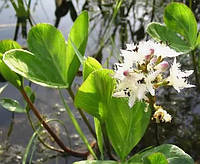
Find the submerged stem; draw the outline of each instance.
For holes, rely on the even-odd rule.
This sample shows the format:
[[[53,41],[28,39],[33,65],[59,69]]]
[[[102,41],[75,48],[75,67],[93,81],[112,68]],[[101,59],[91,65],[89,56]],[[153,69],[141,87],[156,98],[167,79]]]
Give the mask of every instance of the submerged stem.
[[[87,118],[83,111],[81,110],[83,109],[77,108],[78,111],[86,125],[94,138],[96,139],[96,134],[94,130],[90,124],[90,123]],[[71,88],[66,89],[68,90],[69,94],[71,97],[74,102],[74,97],[75,97],[73,92]]]
[[[33,104],[27,95],[24,89],[22,89],[24,88],[20,89],[20,91],[24,98],[28,104],[30,108],[43,126],[54,139],[55,141],[64,151],[65,152],[70,155],[78,157],[86,157],[88,154],[88,152],[78,152],[71,150],[67,147],[64,144],[53,131],[45,121],[40,114],[38,110]]]

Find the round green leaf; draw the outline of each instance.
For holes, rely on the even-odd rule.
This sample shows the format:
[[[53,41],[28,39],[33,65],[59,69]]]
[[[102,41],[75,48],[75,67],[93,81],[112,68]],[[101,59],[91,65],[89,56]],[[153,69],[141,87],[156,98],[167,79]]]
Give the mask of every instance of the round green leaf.
[[[181,149],[178,147],[174,145],[168,144],[164,144],[159,146],[158,146],[135,155],[129,160],[130,164],[133,162],[143,162],[145,158],[153,154],[154,153],[160,152],[161,153],[165,156],[169,164],[194,164],[194,162],[192,158]]]
[[[168,28],[169,28],[182,35],[188,43],[192,48],[192,50],[195,46],[196,41],[197,37],[197,23],[194,15],[190,9],[186,5],[182,3],[178,3],[174,2],[175,3],[171,3],[165,8],[164,13],[164,21]]]
[[[53,65],[51,60],[46,60],[45,63],[43,59],[32,53],[25,50],[12,50],[5,53],[3,60],[9,67],[9,68],[22,76],[34,82],[43,86],[54,87],[58,87],[63,88],[68,86],[67,82],[65,81],[64,80],[62,74],[61,74],[55,70],[54,71],[52,70],[55,65]]]
[[[191,50],[190,47],[190,45],[185,42],[181,37],[177,35],[177,33],[172,30],[164,25],[161,25],[163,24],[153,22],[148,25],[147,30],[146,30],[149,35],[154,39],[159,42],[161,41],[169,45],[169,46],[177,51],[182,52],[187,52]]]

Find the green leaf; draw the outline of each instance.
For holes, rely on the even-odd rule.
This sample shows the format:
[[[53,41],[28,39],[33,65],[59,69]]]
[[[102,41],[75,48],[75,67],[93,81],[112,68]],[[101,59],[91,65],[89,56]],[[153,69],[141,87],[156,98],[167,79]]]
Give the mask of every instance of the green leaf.
[[[88,34],[89,22],[88,13],[85,11],[78,16],[72,27],[68,37],[67,54],[67,61],[66,66],[65,68],[68,73],[67,77],[69,85],[73,82],[74,77],[75,77],[78,70],[80,66],[80,62],[78,58],[75,53],[72,43],[72,41],[74,45],[82,55],[83,56],[84,56],[88,38]]]
[[[154,153],[150,155],[144,159],[144,164],[159,164],[157,163],[162,164],[168,164],[168,162],[164,155],[163,154],[158,152],[159,153]]]
[[[197,36],[197,23],[194,15],[192,11],[186,5],[182,3],[178,3],[174,2],[175,3],[171,3],[165,8],[164,13],[164,21],[168,28],[169,28],[182,35],[191,47],[193,49],[195,45]]]
[[[182,52],[187,52],[191,50],[190,47],[190,45],[185,42],[181,37],[177,35],[177,33],[172,30],[164,25],[161,25],[163,24],[153,22],[148,25],[147,30],[146,30],[149,35],[154,39],[159,42],[162,41],[165,43],[167,43],[169,46],[177,51]]]
[[[103,161],[93,160],[88,160],[86,161],[81,161],[72,163],[75,164],[119,164],[119,162],[113,161],[108,160],[110,161],[107,160]]]
[[[5,54],[3,60],[9,67],[12,70],[31,81],[41,85],[55,88],[57,87],[64,88],[68,87],[68,84],[66,80],[64,80],[64,72],[61,72],[61,70],[57,71],[58,70],[54,69],[56,66],[52,60],[48,60],[48,56],[45,60],[37,55],[34,54],[25,50],[11,50],[6,53]]]
[[[3,57],[2,53],[3,54],[7,51],[8,51],[12,49],[20,49],[21,47],[17,42],[10,40],[4,40],[0,41],[0,72],[4,79],[5,79],[15,86],[15,87],[20,88],[21,84],[21,80],[19,76],[14,72],[8,68],[8,67],[3,61],[2,59]]]
[[[124,99],[119,99],[112,97],[112,93],[115,85],[115,82],[112,76],[113,71],[105,69],[101,69],[91,73],[81,86],[79,89],[75,98],[75,105],[80,108],[84,110],[93,116],[97,117],[101,122],[101,123],[105,123],[106,129],[110,140],[116,152],[123,161],[128,154],[139,141],[144,134],[145,131],[149,122],[150,116],[151,111],[145,112],[146,105],[142,102],[137,102],[133,108],[134,109],[130,109],[126,100]]]
[[[81,86],[78,91],[75,98],[75,105],[80,108],[85,110],[87,112],[93,116],[97,117],[99,120],[103,120],[105,118],[106,114],[106,110],[105,110],[101,107],[104,107],[102,106],[108,103],[112,96],[112,92],[114,87],[114,83],[115,83],[112,77],[111,76],[113,72],[111,71],[113,70],[104,69],[100,69],[102,70],[98,70],[91,73]]]
[[[192,158],[181,149],[178,147],[174,145],[168,144],[164,144],[162,145],[161,145],[145,151],[141,153],[135,155],[129,160],[130,164],[132,162],[143,162],[145,158],[153,154],[154,153],[159,152],[165,155],[166,158],[169,164],[194,164],[194,162]]]
[[[10,50],[13,49],[21,49],[21,47],[16,41],[10,40],[3,40],[1,41],[0,42],[0,53],[4,54],[5,52]]]
[[[147,112],[145,112],[146,104],[143,102],[136,102],[132,109],[130,109],[126,100],[117,98],[112,98],[112,100],[107,108],[108,111],[107,116],[108,117],[105,122],[106,124],[107,132],[110,140],[116,152],[121,159],[124,160],[129,153],[133,148],[140,140],[143,136],[149,123],[151,112],[149,108]]]
[[[66,46],[65,40],[61,32],[51,25],[42,23],[35,26],[29,31],[28,36],[28,47],[31,52],[23,50],[13,50],[6,53],[4,57],[4,62],[14,71],[32,81],[38,84],[54,88],[67,88],[72,82],[80,66],[80,63],[78,59],[70,42]],[[88,35],[88,16],[87,12],[83,12],[76,20],[71,30],[69,35],[69,39],[71,39],[83,56],[85,51]]]
[[[102,69],[102,67],[100,63],[94,58],[90,57],[89,57],[84,61],[83,66],[83,80],[87,80],[86,79],[90,73],[91,73],[96,70],[101,69]]]
[[[18,101],[11,99],[6,98],[2,98],[1,100],[0,98],[0,105],[6,109],[12,112],[21,113],[26,113],[26,110],[22,107],[21,106]]]

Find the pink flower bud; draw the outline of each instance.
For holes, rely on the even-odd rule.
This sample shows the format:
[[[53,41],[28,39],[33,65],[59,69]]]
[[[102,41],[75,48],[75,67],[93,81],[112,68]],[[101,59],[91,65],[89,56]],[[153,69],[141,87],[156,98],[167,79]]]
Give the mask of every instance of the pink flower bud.
[[[129,75],[129,71],[127,70],[123,72],[124,77],[125,76],[128,76]]]
[[[153,55],[154,53],[154,49],[150,49],[150,54],[148,55]]]
[[[165,71],[169,66],[169,63],[167,61],[163,61],[159,64],[161,65],[161,70]]]
[[[154,52],[154,49],[152,49],[148,50],[151,52],[147,53],[149,54],[145,56],[145,59],[148,61],[150,61],[152,56],[153,56]]]
[[[159,70],[163,72],[166,71],[169,66],[169,63],[167,61],[163,61],[160,63],[156,66],[155,65],[155,69]]]

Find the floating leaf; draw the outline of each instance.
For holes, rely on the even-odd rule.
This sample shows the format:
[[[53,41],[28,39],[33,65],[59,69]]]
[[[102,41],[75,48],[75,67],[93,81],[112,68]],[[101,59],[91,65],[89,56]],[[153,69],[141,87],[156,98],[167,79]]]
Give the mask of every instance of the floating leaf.
[[[0,98],[0,105],[6,109],[12,112],[20,113],[24,113],[27,111],[22,107],[21,106],[18,101],[11,99],[6,98],[2,98],[1,100]]]

